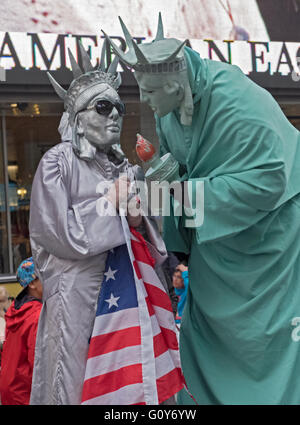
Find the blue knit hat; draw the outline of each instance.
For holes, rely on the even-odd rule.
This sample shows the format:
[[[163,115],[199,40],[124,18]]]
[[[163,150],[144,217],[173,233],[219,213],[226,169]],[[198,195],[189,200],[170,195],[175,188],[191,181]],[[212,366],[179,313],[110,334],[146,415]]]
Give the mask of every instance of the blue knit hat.
[[[28,286],[30,282],[36,279],[35,269],[33,259],[34,258],[30,257],[22,261],[17,270],[17,279],[21,286],[24,288]]]

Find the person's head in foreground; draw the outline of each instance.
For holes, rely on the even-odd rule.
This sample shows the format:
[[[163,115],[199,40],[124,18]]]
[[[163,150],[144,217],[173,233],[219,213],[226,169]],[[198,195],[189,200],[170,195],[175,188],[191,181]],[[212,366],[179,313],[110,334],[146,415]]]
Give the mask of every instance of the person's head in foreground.
[[[37,276],[35,272],[35,268],[32,256],[22,261],[17,270],[17,279],[23,289],[24,293],[26,293],[30,296],[41,300],[42,298],[43,289],[42,284],[40,280]]]

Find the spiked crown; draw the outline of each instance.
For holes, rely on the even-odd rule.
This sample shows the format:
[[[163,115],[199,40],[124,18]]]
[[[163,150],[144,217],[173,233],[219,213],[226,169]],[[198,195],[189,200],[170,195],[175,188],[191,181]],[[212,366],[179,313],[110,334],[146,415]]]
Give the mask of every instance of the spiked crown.
[[[90,60],[89,56],[80,42],[79,46],[82,62],[83,71],[76,61],[70,49],[68,49],[69,57],[74,78],[67,91],[52,77],[50,73],[47,73],[50,81],[54,89],[58,95],[64,102],[64,106],[70,117],[70,122],[74,121],[76,113],[85,108],[90,100],[103,90],[103,84],[107,84],[117,91],[121,83],[121,75],[116,71],[119,59],[117,55],[106,72],[105,67],[106,42],[104,42],[101,54],[100,65],[98,69],[94,70]]]
[[[159,12],[158,24],[156,36],[152,43],[147,43],[137,44],[130,34],[122,19],[119,17],[120,22],[129,50],[127,53],[123,52],[110,38],[104,31],[102,31],[116,55],[128,66],[139,72],[152,73],[165,73],[178,72],[186,69],[183,48],[187,40],[183,42],[172,38],[168,39],[164,38],[164,33],[161,15]]]

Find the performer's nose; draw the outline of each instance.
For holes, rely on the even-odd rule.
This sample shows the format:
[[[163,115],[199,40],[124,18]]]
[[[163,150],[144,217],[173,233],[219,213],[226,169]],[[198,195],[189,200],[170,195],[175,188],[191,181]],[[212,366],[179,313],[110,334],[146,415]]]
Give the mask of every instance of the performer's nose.
[[[117,107],[114,107],[111,112],[111,114],[110,114],[113,119],[113,120],[117,120],[119,117],[119,113],[117,109],[115,108]]]

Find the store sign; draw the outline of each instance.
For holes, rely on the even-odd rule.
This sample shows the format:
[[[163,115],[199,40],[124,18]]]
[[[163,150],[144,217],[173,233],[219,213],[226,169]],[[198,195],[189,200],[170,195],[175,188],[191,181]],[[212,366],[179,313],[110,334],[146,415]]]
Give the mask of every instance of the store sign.
[[[87,35],[19,33],[0,32],[0,81],[6,80],[7,83],[23,83],[15,78],[21,71],[23,76],[31,74],[35,76],[33,83],[47,82],[45,75],[39,72],[41,79],[37,78],[37,71],[53,71],[53,72],[70,70],[70,64],[67,52],[69,48],[80,63],[79,42],[81,42],[90,55],[93,66],[99,65],[100,55],[104,36]],[[256,79],[264,81],[266,86],[270,85],[283,87],[292,85],[300,82],[300,42],[269,42],[235,41],[197,40],[191,39],[188,43],[194,50],[199,52],[201,57],[225,62],[239,66],[244,73]],[[119,36],[111,36],[114,40],[124,51],[126,47],[125,40]],[[135,38],[138,43],[153,41],[148,37]],[[127,71],[120,63],[119,71]],[[111,60],[109,47],[106,59]]]

